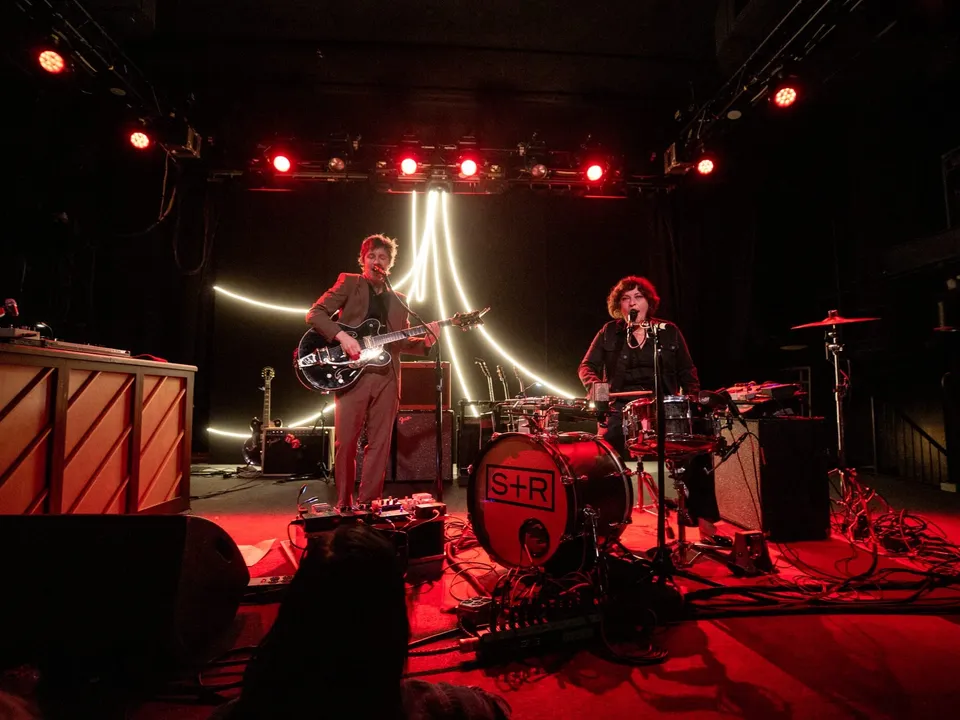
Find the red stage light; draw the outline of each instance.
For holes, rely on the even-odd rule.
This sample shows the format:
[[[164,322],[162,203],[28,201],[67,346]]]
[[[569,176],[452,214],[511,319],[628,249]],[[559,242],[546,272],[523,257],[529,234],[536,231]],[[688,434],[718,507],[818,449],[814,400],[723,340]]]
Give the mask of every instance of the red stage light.
[[[782,108],[788,107],[795,103],[798,97],[798,94],[796,88],[789,86],[781,86],[776,92],[773,99],[775,105]]]
[[[146,133],[139,131],[135,131],[130,134],[129,139],[131,145],[140,150],[145,149],[150,146],[150,138]]]
[[[465,159],[460,164],[460,171],[463,176],[468,177],[472,177],[477,173],[478,167],[476,161],[469,159]]]
[[[39,54],[38,59],[40,66],[46,71],[55,74],[62,72],[65,68],[65,62],[62,56],[57,52],[50,50],[46,50]]]
[[[400,164],[401,172],[405,175],[411,175],[417,172],[418,164],[415,158],[409,157],[405,157]]]
[[[697,170],[699,174],[705,175],[709,174],[713,172],[715,168],[715,164],[713,160],[706,158],[699,160],[697,166]]]
[[[594,182],[598,181],[603,176],[604,172],[603,168],[599,165],[593,164],[588,167],[586,172],[586,176],[589,181]]]
[[[273,167],[279,172],[284,173],[289,171],[292,166],[290,159],[284,155],[277,155],[273,157],[272,162]]]

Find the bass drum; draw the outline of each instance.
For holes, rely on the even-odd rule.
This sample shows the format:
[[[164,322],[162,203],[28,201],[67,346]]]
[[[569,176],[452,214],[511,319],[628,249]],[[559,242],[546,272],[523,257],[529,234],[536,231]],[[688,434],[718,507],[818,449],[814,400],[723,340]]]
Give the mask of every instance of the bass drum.
[[[531,435],[505,432],[489,442],[474,465],[469,478],[468,497],[469,518],[479,543],[496,562],[509,567],[547,566],[548,571],[563,572],[575,571],[585,564],[590,546],[583,537],[591,529],[583,510],[588,507],[596,511],[598,543],[601,549],[618,539],[631,519],[633,491],[629,472],[610,445],[592,434]]]

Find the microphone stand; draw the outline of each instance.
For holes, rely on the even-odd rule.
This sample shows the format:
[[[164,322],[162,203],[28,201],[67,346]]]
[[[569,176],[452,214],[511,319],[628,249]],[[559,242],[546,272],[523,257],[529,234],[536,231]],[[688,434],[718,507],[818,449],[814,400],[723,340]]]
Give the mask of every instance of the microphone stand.
[[[442,439],[443,435],[442,422],[442,400],[443,386],[441,342],[439,335],[433,332],[424,320],[401,299],[394,289],[386,273],[380,275],[387,288],[405,310],[417,320],[435,340],[434,347],[436,348],[434,365],[435,377],[435,422],[436,426],[435,441],[436,446],[435,467],[436,472],[434,490],[434,496],[437,501],[443,501],[443,454]]]
[[[687,570],[679,570],[673,560],[671,548],[666,545],[666,496],[665,467],[666,425],[662,363],[662,348],[659,324],[646,321],[642,325],[654,341],[654,377],[657,424],[657,456],[658,478],[657,545],[652,554],[652,569],[660,584],[665,584],[668,579],[678,576],[687,578],[709,586],[723,587],[723,585],[707,579]],[[628,335],[634,331],[628,326]]]

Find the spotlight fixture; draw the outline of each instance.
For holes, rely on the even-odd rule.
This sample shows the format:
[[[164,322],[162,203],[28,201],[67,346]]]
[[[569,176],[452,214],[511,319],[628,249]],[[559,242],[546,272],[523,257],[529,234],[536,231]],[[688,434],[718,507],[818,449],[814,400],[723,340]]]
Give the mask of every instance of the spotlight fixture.
[[[716,166],[714,160],[708,157],[702,157],[697,163],[696,168],[698,173],[702,175],[709,175],[715,170]]]
[[[67,67],[63,57],[55,51],[51,50],[45,50],[40,53],[38,57],[38,61],[42,69],[52,74],[59,74]]]
[[[337,172],[341,172],[346,168],[346,164],[343,158],[339,157],[331,157],[327,164],[330,171]]]
[[[600,165],[595,163],[589,165],[586,170],[586,176],[589,181],[596,182],[602,178],[604,174],[604,168]]]
[[[530,175],[534,178],[538,179],[542,179],[546,177],[548,173],[547,167],[544,164],[538,163],[533,165],[530,169]]]
[[[139,150],[147,149],[151,144],[150,138],[144,131],[134,131],[129,136],[129,141],[133,147]]]
[[[772,95],[772,101],[775,106],[782,108],[786,108],[794,104],[798,98],[798,89],[791,84],[784,84],[777,87]]]
[[[403,175],[412,175],[416,173],[419,165],[417,161],[414,157],[408,155],[403,157],[400,163],[400,170]]]
[[[289,172],[292,166],[291,160],[285,155],[281,154],[277,154],[271,159],[271,163],[275,170],[282,173]]]
[[[466,178],[476,176],[478,169],[478,163],[472,158],[467,157],[461,160],[459,164],[460,174],[461,176]]]

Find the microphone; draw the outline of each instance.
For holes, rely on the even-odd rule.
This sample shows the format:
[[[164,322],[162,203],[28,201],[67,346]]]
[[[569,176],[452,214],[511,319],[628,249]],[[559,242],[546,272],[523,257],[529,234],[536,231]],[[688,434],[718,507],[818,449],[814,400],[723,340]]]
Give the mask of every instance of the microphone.
[[[746,427],[747,425],[742,413],[730,394],[726,389],[713,393],[724,401],[732,416]]]
[[[731,458],[739,449],[749,436],[749,433],[744,433],[732,444],[725,449],[720,455],[719,465]]]
[[[374,263],[371,267],[374,274],[386,277],[386,271],[380,266]]]
[[[635,309],[631,309],[628,314],[628,326],[635,326],[639,312]]]

